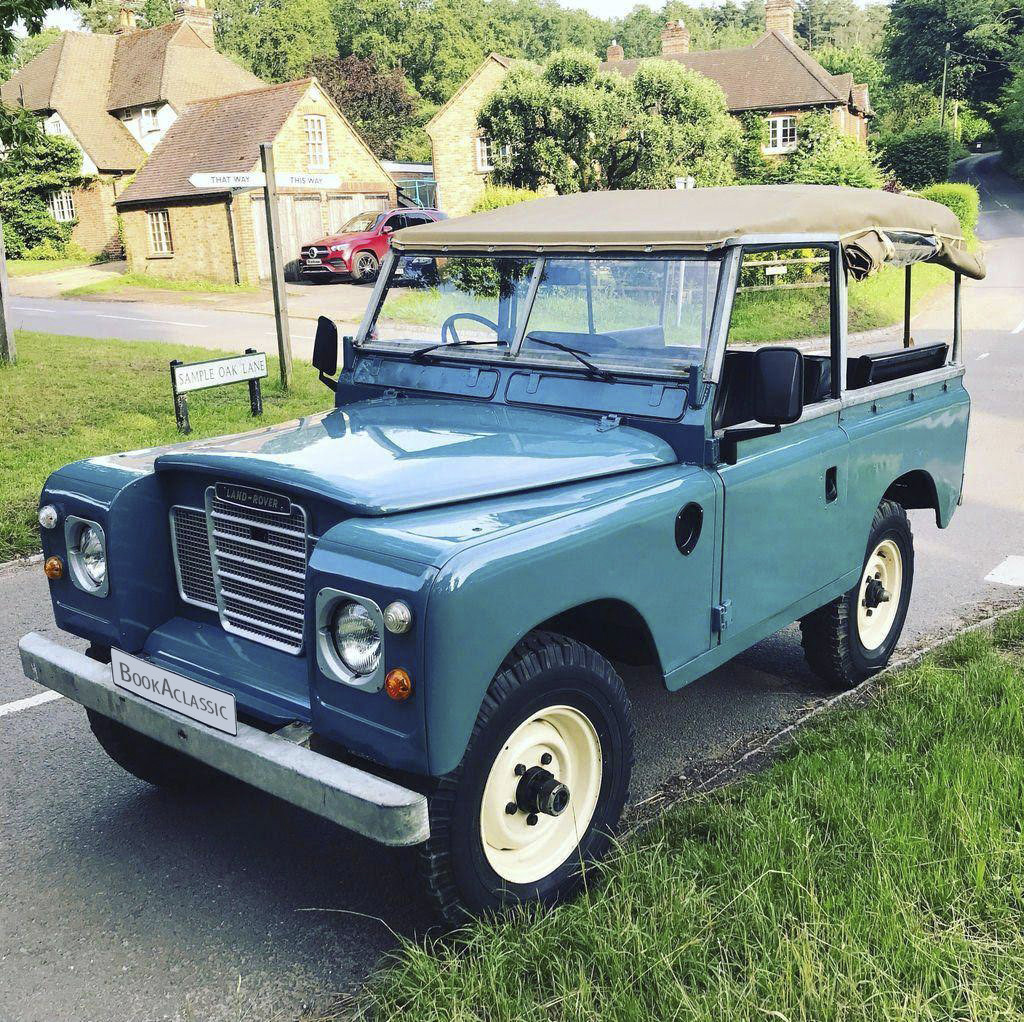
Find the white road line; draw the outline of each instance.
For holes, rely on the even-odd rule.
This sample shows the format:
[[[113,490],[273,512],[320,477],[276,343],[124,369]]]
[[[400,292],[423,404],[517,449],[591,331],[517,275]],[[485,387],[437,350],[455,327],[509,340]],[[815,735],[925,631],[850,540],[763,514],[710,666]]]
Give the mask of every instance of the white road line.
[[[0,706],[0,717],[2,717],[59,699],[64,697],[59,693],[49,690],[38,694]]]
[[[1018,587],[1024,587],[1024,556],[1010,555],[985,577],[985,581]]]
[[[986,352],[987,353],[980,354],[977,358],[979,361],[989,357],[990,353]]]
[[[1011,331],[1012,334],[1016,334],[1021,333],[1024,329],[1024,319]]]
[[[203,324],[189,322],[149,319],[132,316],[122,316],[110,314],[103,314],[95,313],[96,318],[100,318],[129,321],[139,323],[178,326],[193,328],[203,328]],[[87,312],[82,315],[89,315]]]
[[[27,307],[15,305],[12,307],[14,311],[33,313],[45,315],[58,315],[59,313],[55,310],[40,309],[35,307]]]

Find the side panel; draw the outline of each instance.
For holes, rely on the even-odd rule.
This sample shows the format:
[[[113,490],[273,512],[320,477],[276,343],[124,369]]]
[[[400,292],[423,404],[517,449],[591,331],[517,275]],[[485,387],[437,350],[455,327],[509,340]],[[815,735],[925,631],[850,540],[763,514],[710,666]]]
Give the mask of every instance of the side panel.
[[[453,769],[461,759],[484,693],[505,656],[522,636],[553,615],[595,600],[614,599],[633,606],[648,624],[666,674],[710,647],[710,609],[716,557],[717,484],[710,473],[687,471],[686,476],[596,507],[584,507],[577,513],[458,552],[440,570],[428,598],[426,653],[429,684],[425,699],[430,772],[439,775]],[[683,556],[675,544],[675,518],[690,500],[701,504],[705,514],[700,540],[689,556]]]

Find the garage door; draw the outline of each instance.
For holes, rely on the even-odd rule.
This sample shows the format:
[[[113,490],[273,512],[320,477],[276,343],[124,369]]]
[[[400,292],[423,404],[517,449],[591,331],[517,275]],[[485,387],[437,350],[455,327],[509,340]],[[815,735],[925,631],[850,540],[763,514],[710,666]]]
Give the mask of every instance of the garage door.
[[[386,194],[354,194],[332,195],[327,198],[328,210],[328,228],[331,233],[339,231],[349,219],[358,214],[367,211],[380,212],[391,207],[390,197]]]

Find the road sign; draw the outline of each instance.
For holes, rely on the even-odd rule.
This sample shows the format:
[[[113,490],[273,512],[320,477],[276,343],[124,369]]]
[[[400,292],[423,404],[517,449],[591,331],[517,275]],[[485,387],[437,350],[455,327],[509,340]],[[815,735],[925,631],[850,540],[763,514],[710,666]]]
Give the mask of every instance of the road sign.
[[[261,172],[241,173],[227,172],[195,173],[190,176],[189,181],[192,186],[198,188],[219,188],[238,189],[261,188],[266,186],[266,175]],[[335,174],[293,173],[275,174],[275,180],[278,187],[293,188],[321,188],[334,189],[340,187],[340,176]]]
[[[279,173],[275,175],[275,180],[278,187],[300,187],[338,189],[341,183],[340,176],[335,174],[287,173]]]
[[[183,433],[191,432],[187,400],[188,392],[235,383],[248,382],[251,411],[254,416],[260,416],[263,410],[262,397],[259,381],[268,375],[266,354],[250,348],[243,355],[207,360],[202,362],[186,364],[174,359],[170,364],[172,392],[178,429]]]

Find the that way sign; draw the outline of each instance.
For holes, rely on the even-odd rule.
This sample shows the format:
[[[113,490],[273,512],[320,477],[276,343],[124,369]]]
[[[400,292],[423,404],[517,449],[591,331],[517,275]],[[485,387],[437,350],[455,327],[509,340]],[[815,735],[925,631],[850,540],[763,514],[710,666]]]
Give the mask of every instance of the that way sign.
[[[238,189],[261,188],[266,186],[266,175],[260,172],[237,173],[233,172],[218,172],[214,173],[193,173],[188,180],[192,186],[198,188],[219,188]],[[295,173],[281,173],[275,175],[275,181],[278,187],[334,188],[340,187],[340,176],[335,174]]]

